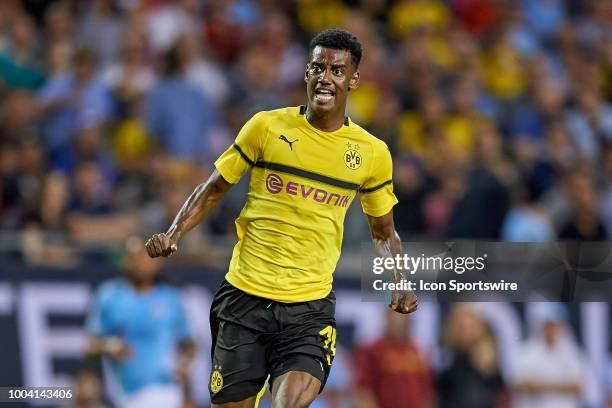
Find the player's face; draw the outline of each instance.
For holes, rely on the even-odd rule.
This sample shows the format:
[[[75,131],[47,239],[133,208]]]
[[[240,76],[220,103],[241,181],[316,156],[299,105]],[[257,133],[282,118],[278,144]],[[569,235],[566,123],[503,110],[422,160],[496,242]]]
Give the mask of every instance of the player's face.
[[[316,112],[326,113],[337,112],[344,115],[348,93],[351,89],[357,88],[359,80],[359,72],[354,70],[351,63],[351,53],[347,50],[340,50],[318,46],[313,49],[309,62],[306,67],[305,78],[307,85],[307,93],[310,107]]]
[[[150,283],[154,281],[160,267],[160,262],[157,260],[149,257],[143,245],[141,250],[131,252],[128,254],[124,265],[132,279],[140,283]]]

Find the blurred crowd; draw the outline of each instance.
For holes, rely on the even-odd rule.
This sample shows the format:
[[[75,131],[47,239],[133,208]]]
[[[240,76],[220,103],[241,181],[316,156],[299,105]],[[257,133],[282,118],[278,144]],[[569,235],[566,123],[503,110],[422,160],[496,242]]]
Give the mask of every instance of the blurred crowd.
[[[244,122],[255,112],[306,103],[303,76],[309,38],[320,29],[341,26],[354,33],[364,45],[361,87],[351,95],[348,115],[388,144],[395,158],[396,224],[404,239],[433,238],[469,238],[517,241],[547,241],[556,239],[605,240],[612,238],[612,3],[608,0],[267,0],[48,0],[5,0],[0,3],[0,231],[19,231],[30,261],[53,262],[53,253],[43,250],[54,243],[96,244],[165,230],[190,191],[210,173],[214,159],[229,145]],[[233,233],[233,220],[243,203],[245,187],[241,187],[198,232],[188,236],[187,247],[202,248],[211,237]],[[350,234],[360,240],[368,235]]]
[[[374,342],[358,346],[351,357],[349,380],[345,386],[356,396],[354,405],[359,408],[542,408],[555,407],[580,408],[586,387],[586,361],[567,325],[567,311],[562,304],[542,304],[535,317],[535,328],[523,343],[516,342],[510,365],[504,366],[501,356],[500,343],[493,328],[481,311],[469,304],[455,304],[450,307],[444,324],[441,342],[444,353],[443,358],[436,364],[431,357],[424,353],[411,338],[408,319],[391,311],[387,311],[386,328],[383,335]],[[352,407],[351,403],[329,405],[329,407]]]

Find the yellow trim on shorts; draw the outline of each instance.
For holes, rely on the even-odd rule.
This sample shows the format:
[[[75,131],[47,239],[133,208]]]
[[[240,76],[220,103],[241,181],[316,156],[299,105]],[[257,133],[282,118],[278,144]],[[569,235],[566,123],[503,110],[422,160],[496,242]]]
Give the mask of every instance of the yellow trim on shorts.
[[[268,376],[262,388],[258,393],[255,401],[254,408],[258,408],[261,397],[265,394],[266,386],[268,382],[269,376]]]

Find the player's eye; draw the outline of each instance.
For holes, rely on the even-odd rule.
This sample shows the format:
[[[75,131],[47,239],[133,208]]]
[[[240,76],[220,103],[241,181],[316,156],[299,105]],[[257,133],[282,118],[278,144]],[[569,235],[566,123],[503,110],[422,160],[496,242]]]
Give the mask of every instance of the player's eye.
[[[341,68],[337,68],[333,70],[334,74],[334,75],[339,76],[340,76],[344,73],[343,72]]]

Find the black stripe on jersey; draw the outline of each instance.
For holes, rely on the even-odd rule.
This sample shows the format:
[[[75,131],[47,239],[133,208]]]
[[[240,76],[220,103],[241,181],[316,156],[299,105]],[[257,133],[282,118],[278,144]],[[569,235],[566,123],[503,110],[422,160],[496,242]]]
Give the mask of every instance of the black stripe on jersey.
[[[258,161],[253,165],[256,167],[278,171],[298,176],[304,178],[316,181],[337,187],[349,190],[358,190],[360,186],[357,184],[337,179],[316,173],[301,169],[277,163]]]
[[[369,188],[365,188],[360,190],[361,193],[368,193],[376,191],[382,188],[387,185],[392,183],[392,180],[388,180],[376,186]]]
[[[239,152],[242,157],[250,166],[254,166],[255,164],[255,162],[250,159],[249,158],[242,150],[237,144],[233,144],[233,147]]]

